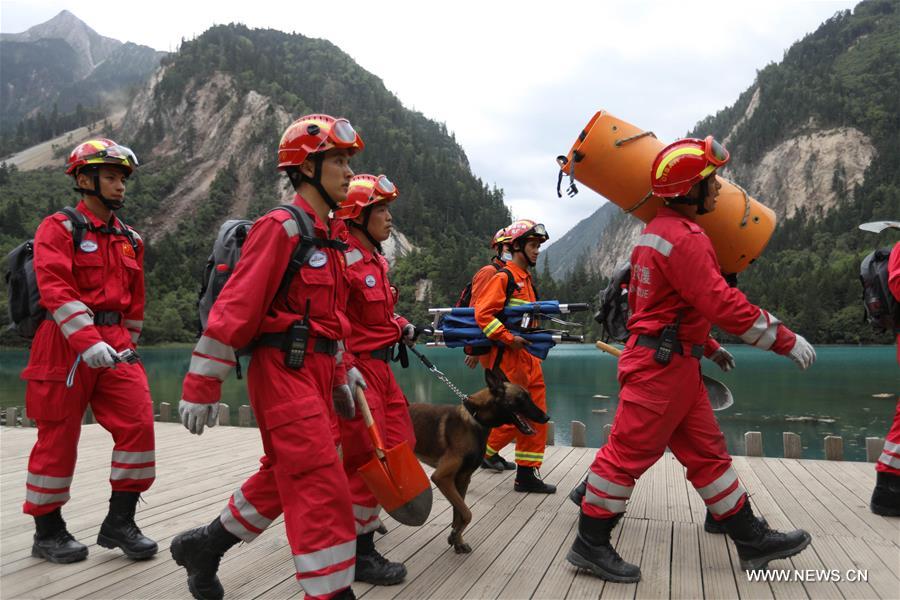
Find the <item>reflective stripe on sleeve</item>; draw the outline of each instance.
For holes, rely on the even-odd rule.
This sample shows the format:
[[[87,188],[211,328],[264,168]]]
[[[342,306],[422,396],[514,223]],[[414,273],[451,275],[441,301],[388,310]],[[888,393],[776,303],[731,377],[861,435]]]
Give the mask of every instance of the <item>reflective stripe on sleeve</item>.
[[[260,514],[257,510],[246,498],[243,494],[240,488],[234,492],[232,499],[235,506],[241,517],[253,526],[261,530],[266,529],[272,522],[272,520]]]
[[[194,348],[194,352],[226,361],[235,362],[235,353],[233,348],[209,336],[202,335]]]
[[[879,458],[879,462],[888,466],[895,469],[900,469],[900,458],[887,453],[888,452],[883,452]]]
[[[737,504],[743,495],[746,493],[743,487],[739,484],[735,490],[715,503],[707,505],[708,510],[715,515],[723,515],[734,509]]]
[[[215,378],[223,382],[230,371],[234,366],[234,364],[228,364],[193,354],[191,360],[189,370],[190,373]]]
[[[293,217],[282,222],[282,225],[287,234],[289,238],[299,235],[299,229],[297,224]]]
[[[893,453],[900,454],[900,445],[886,440],[884,444],[884,451]]]
[[[325,575],[317,577],[299,577],[298,581],[308,595],[315,596],[324,596],[328,594],[332,594],[350,587],[354,581],[355,573],[355,563],[352,563],[344,569]]]
[[[87,313],[82,313],[75,316],[66,322],[61,326],[61,330],[65,338],[67,338],[78,331],[88,326],[93,325],[93,318]]]
[[[636,246],[648,247],[656,250],[664,256],[669,257],[674,246],[671,243],[658,235],[654,234],[641,234],[638,239]]]
[[[626,501],[621,499],[616,499],[603,497],[596,495],[589,487],[585,497],[585,501],[613,513],[623,513],[626,509]]]
[[[38,492],[27,488],[26,493],[26,501],[36,505],[45,505],[69,501],[70,496],[69,492],[51,494]]]
[[[488,337],[499,328],[503,324],[495,317],[487,326],[483,328],[483,331]]]
[[[363,255],[359,249],[355,248],[345,253],[345,262],[347,267],[348,267],[363,259]]]
[[[60,325],[72,316],[78,313],[86,313],[91,314],[91,312],[85,304],[79,301],[71,301],[62,305],[54,311],[52,315],[54,320]]]

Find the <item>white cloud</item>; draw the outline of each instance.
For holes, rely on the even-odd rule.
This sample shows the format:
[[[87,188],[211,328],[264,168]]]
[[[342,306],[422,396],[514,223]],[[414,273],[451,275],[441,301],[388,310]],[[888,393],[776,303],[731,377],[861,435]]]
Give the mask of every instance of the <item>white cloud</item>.
[[[856,0],[758,0],[754,2],[643,1],[496,2],[462,0],[451,3],[345,1],[328,9],[311,3],[258,0],[253,3],[221,2],[214,5],[158,0],[152,3],[131,3],[119,10],[107,4],[74,3],[62,0],[3,0],[0,28],[5,32],[23,31],[67,8],[102,35],[174,51],[182,38],[194,38],[215,23],[241,22],[253,27],[267,27],[329,39],[384,82],[406,105],[447,124],[467,153],[475,173],[485,181],[503,187],[513,214],[544,220],[556,239],[599,206],[600,197],[583,191],[575,199],[557,199],[555,157],[566,151],[595,110],[603,108],[667,141],[682,135],[701,119],[733,103],[754,80],[756,71],[781,58],[786,49],[839,10],[854,7]]]

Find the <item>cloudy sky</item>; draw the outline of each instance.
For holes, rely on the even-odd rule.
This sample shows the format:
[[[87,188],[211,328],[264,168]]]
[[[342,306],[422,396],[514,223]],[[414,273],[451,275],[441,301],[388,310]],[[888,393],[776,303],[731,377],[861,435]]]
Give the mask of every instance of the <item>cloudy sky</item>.
[[[657,1],[653,0],[533,1],[380,2],[348,0],[333,4],[290,1],[218,2],[212,11],[207,3],[164,0],[118,4],[44,0],[2,0],[0,31],[17,33],[68,9],[102,35],[169,51],[215,24],[237,22],[329,39],[379,78],[406,106],[447,124],[465,150],[477,177],[503,188],[514,216],[542,220],[556,239],[605,201],[580,185],[581,193],[573,199],[556,197],[556,155],[565,154],[584,125],[598,109],[604,109],[668,141],[683,135],[699,120],[731,104],[753,82],[757,70],[782,59],[785,49],[840,10],[854,7],[856,0]]]

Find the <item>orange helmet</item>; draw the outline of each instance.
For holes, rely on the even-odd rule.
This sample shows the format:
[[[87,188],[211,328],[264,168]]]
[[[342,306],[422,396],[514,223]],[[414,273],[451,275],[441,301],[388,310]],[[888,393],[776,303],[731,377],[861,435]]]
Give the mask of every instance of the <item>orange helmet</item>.
[[[718,167],[725,165],[731,159],[728,151],[710,135],[703,139],[687,138],[671,143],[658,153],[653,163],[651,171],[651,188],[654,195],[665,198],[685,196],[694,185],[714,173]]]
[[[515,245],[517,241],[524,241],[531,238],[539,238],[543,242],[548,240],[549,236],[544,225],[527,219],[523,219],[514,222],[507,227],[505,231],[507,238],[507,243]]]
[[[507,228],[503,227],[496,232],[492,238],[491,243],[491,247],[499,250],[501,246],[508,243],[510,241],[509,237],[507,233]]]
[[[341,118],[336,119],[328,115],[320,114],[302,116],[296,120],[286,129],[281,138],[278,150],[278,169],[283,170],[293,166],[299,166],[311,154],[324,152],[333,148],[347,148],[354,154],[364,148],[364,144],[361,138],[347,119]]]
[[[129,176],[138,165],[137,157],[129,148],[122,146],[107,138],[97,138],[85,142],[75,147],[67,160],[65,174],[76,176],[79,170],[86,166],[98,166],[104,164],[123,168]]]
[[[342,219],[353,219],[360,215],[366,207],[370,206],[382,201],[392,202],[399,194],[397,187],[384,175],[358,174],[351,179],[346,199],[341,204],[339,210],[335,212],[335,217]]]

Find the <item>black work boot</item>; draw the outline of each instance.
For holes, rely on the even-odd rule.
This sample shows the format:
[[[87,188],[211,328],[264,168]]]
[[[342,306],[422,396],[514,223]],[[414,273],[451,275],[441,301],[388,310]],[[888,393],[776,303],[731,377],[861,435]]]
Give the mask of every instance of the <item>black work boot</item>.
[[[356,597],[351,587],[349,587],[340,591],[337,595],[333,596],[331,600],[356,600]]]
[[[393,585],[401,583],[405,579],[407,572],[406,568],[402,563],[390,562],[375,549],[372,532],[357,536],[357,541],[355,575],[355,580],[376,585]]]
[[[569,495],[569,499],[579,507],[581,506],[583,499],[586,494],[587,490],[587,477],[581,483],[570,491]]]
[[[81,561],[88,557],[88,548],[76,540],[67,530],[66,525],[61,516],[61,509],[57,508],[53,511],[44,515],[34,517],[36,528],[32,550],[32,557],[41,558],[54,563],[63,564]]]
[[[170,551],[175,562],[187,570],[189,591],[198,600],[221,600],[224,596],[224,590],[216,574],[222,557],[229,548],[240,542],[240,538],[227,531],[217,517],[208,525],[180,533],[172,541]]]
[[[136,492],[113,491],[110,500],[110,507],[107,515],[101,526],[97,541],[98,545],[107,548],[120,548],[128,558],[138,560],[150,558],[156,554],[158,547],[155,541],[143,535],[134,520],[136,505],[140,494]]]
[[[595,518],[587,516],[582,511],[579,518],[578,534],[572,546],[567,555],[567,561],[579,568],[587,570],[599,578],[609,581],[623,583],[638,582],[641,577],[640,568],[623,560],[610,543],[611,532],[622,516],[621,514],[610,518]]]
[[[721,521],[727,532],[734,542],[739,556],[742,569],[747,570],[765,569],[771,560],[787,558],[797,554],[810,544],[811,538],[809,533],[800,529],[785,533],[770,529],[764,519],[758,519],[754,515],[748,498],[739,511],[733,515]]]
[[[481,464],[481,468],[494,470],[500,472],[507,470],[516,470],[516,464],[507,461],[501,456],[499,454],[495,454],[490,457],[484,457]]]
[[[725,534],[726,530],[723,521],[719,521],[715,520],[711,512],[707,509],[704,524],[704,531],[713,534]]]
[[[552,494],[556,492],[556,486],[551,484],[544,483],[537,474],[535,467],[526,467],[519,465],[517,468],[514,490],[518,492]]]
[[[884,516],[900,516],[900,476],[895,475],[885,472],[877,472],[876,477],[876,485],[873,491],[870,503],[870,509],[873,513]]]

